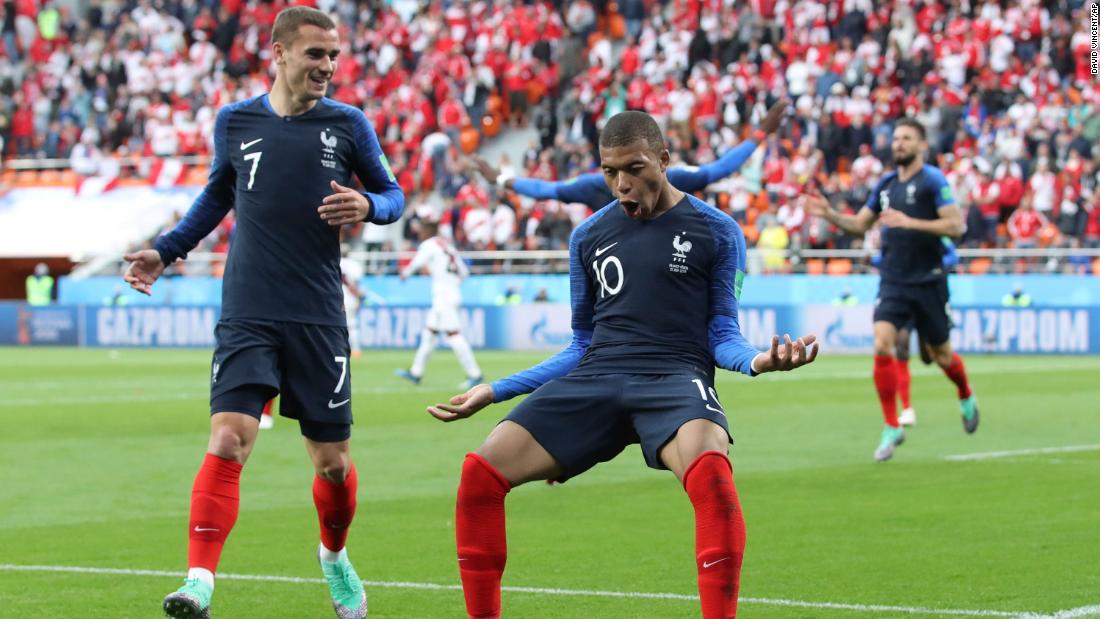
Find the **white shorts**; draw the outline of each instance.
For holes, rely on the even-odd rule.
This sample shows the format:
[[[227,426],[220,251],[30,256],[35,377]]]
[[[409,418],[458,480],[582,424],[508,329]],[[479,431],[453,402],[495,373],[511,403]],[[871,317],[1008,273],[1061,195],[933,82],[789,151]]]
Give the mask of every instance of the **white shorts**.
[[[457,306],[439,306],[433,305],[427,315],[425,325],[428,329],[439,332],[452,333],[460,330],[460,325]]]

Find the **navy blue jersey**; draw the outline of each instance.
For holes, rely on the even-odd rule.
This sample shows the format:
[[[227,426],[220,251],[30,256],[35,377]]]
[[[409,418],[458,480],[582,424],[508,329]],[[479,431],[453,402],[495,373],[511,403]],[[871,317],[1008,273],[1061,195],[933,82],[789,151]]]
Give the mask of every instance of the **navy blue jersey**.
[[[601,173],[586,173],[565,181],[549,181],[527,178],[517,178],[513,180],[512,189],[522,195],[536,199],[552,199],[568,203],[582,203],[594,210],[598,210],[615,199]],[[718,160],[702,166],[682,166],[672,167],[667,170],[667,178],[674,187],[688,193],[694,193],[702,190],[707,186],[737,171],[752,154],[758,145],[755,141],[745,140],[736,147],[726,152]]]
[[[654,220],[635,220],[626,215],[616,201],[587,219],[573,233],[570,244],[570,271],[573,341],[568,348],[544,363],[492,384],[497,402],[533,390],[551,379],[569,373],[575,376],[610,374],[670,374],[685,371],[713,376],[714,365],[752,375],[751,360],[757,353],[741,335],[737,317],[745,260],[745,240],[739,226],[729,216],[689,194],[675,206]]]
[[[938,281],[947,277],[943,262],[944,248],[939,236],[909,229],[888,228],[883,231],[882,246],[881,277],[884,282],[895,283],[924,283]],[[915,219],[933,220],[939,218],[938,209],[955,204],[951,189],[942,172],[934,166],[925,164],[920,171],[907,181],[901,181],[896,171],[884,176],[871,193],[865,206],[877,215],[889,208],[897,209]]]
[[[381,224],[397,220],[404,210],[404,197],[379,146],[376,134],[361,110],[329,99],[320,100],[308,111],[295,117],[281,117],[271,108],[267,94],[223,107],[217,115],[214,133],[214,158],[205,190],[174,229],[157,240],[155,246],[166,265],[183,256],[216,227],[231,207],[236,209],[236,226],[227,261],[223,285],[222,318],[245,318],[339,326],[346,325],[340,270],[339,228],[322,221],[317,210],[331,193],[330,180],[349,187],[353,173],[363,184],[372,207],[370,221]]]

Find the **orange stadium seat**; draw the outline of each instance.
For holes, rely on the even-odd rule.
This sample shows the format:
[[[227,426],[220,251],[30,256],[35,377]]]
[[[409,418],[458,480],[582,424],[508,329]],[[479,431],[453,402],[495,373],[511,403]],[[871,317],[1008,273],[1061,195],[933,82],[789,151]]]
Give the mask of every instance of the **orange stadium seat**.
[[[499,115],[487,114],[482,119],[482,129],[486,137],[494,137],[500,133],[502,123]]]
[[[41,171],[36,182],[41,186],[52,186],[59,185],[61,181],[61,173],[59,170],[51,169],[46,169]]]
[[[465,154],[469,154],[473,152],[477,149],[480,139],[477,130],[471,127],[467,127],[461,131],[459,138],[460,145],[462,150]]]
[[[1092,271],[1093,275],[1100,276],[1100,257],[1097,258],[1092,261]]]
[[[760,213],[760,209],[750,203],[750,204],[746,211],[746,223],[750,225],[754,225]]]
[[[968,269],[970,274],[979,275],[983,275],[989,272],[992,265],[992,260],[989,258],[975,258],[974,260],[970,261]]]
[[[839,258],[829,260],[826,265],[826,272],[830,275],[849,275],[852,271],[852,261],[848,259]]]
[[[612,13],[608,19],[608,30],[610,38],[614,40],[622,40],[626,34],[625,20],[621,14],[617,13]]]
[[[726,192],[719,192],[716,196],[716,205],[720,210],[724,211],[728,211],[729,205],[729,194]]]
[[[759,236],[759,232],[756,227],[752,224],[746,224],[742,230],[744,235],[748,243],[755,244]]]
[[[184,184],[189,186],[204,185],[207,181],[209,172],[207,166],[192,166],[187,172],[185,177]]]
[[[814,258],[806,260],[806,274],[811,275],[822,275],[825,271],[825,260],[818,258]]]

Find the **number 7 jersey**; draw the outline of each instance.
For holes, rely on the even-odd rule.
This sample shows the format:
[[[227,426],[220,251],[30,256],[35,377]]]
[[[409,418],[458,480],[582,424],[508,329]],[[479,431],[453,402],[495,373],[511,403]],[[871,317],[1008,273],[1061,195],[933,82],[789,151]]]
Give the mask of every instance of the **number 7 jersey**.
[[[340,268],[339,228],[321,220],[317,210],[325,197],[334,193],[330,182],[353,188],[353,174],[364,184],[371,206],[371,222],[382,224],[397,220],[404,210],[404,200],[374,131],[360,109],[327,99],[319,100],[309,111],[294,117],[281,117],[272,109],[267,94],[223,107],[218,113],[214,133],[214,156],[206,188],[176,228],[156,241],[156,247],[166,264],[185,255],[213,230],[231,207],[236,209],[236,225],[231,241],[223,285],[222,318],[245,318],[345,326]]]

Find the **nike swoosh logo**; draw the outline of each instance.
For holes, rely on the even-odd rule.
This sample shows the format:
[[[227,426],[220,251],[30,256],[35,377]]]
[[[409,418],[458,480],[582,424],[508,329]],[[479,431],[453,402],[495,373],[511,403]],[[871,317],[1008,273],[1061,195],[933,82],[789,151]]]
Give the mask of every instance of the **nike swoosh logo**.
[[[331,410],[339,407],[349,402],[351,398],[338,402],[334,403],[331,399],[328,403],[328,406]]]
[[[259,138],[248,143],[242,142],[240,148],[242,151],[247,149],[261,141],[264,138]]]
[[[704,562],[703,567],[705,569],[723,561],[730,559],[728,556],[711,562]]]
[[[598,257],[618,244],[618,241],[603,248],[598,248],[594,255]]]
[[[193,528],[194,532],[215,532],[219,530],[220,529],[214,528],[201,528],[197,526]]]

